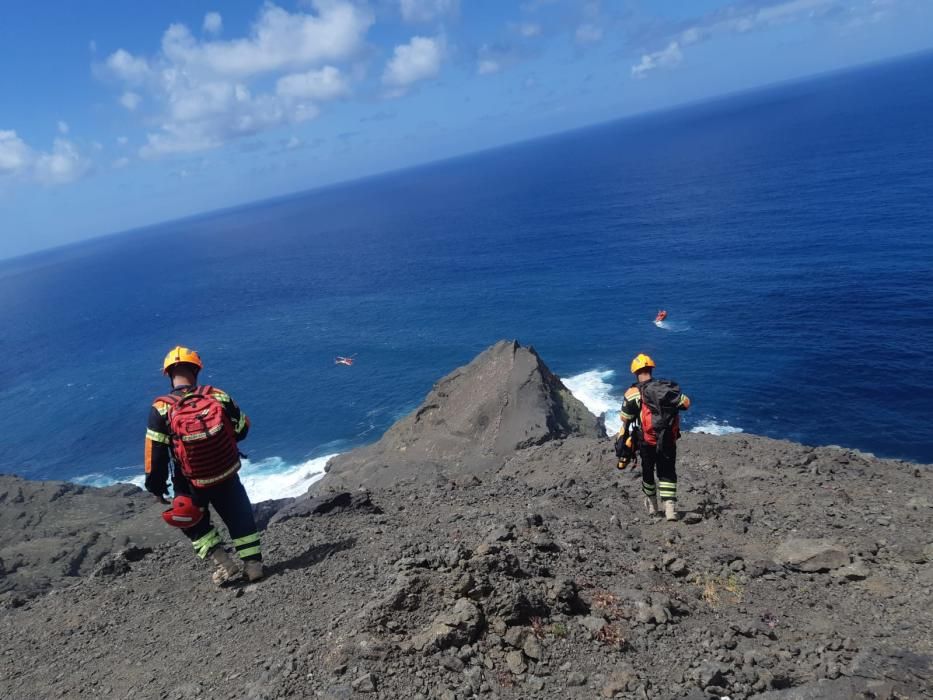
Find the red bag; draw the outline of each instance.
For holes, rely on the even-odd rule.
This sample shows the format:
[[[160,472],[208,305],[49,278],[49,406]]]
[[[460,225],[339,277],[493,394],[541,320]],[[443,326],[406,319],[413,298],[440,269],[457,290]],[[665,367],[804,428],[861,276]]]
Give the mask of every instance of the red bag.
[[[184,476],[196,487],[208,487],[224,481],[237,473],[241,465],[234,427],[221,402],[214,397],[210,386],[200,386],[181,396],[171,394],[159,398],[169,406],[166,417],[171,436],[174,460]]]

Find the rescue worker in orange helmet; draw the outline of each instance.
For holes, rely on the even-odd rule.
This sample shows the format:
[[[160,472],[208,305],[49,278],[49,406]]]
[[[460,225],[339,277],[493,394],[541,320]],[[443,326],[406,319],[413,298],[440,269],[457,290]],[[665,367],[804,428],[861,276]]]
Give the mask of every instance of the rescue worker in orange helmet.
[[[620,436],[629,434],[630,428],[634,428],[638,436],[639,454],[642,464],[642,486],[646,509],[651,516],[659,512],[657,496],[660,495],[666,519],[672,521],[677,519],[675,505],[677,498],[676,443],[680,436],[679,412],[688,409],[691,403],[689,397],[681,391],[679,385],[672,381],[653,378],[653,371],[656,366],[652,358],[645,354],[639,354],[631,362],[630,369],[636,380],[625,393],[620,413],[623,424]]]
[[[170,378],[171,392],[155,399],[150,410],[145,443],[145,487],[164,504],[170,470],[175,493],[190,496],[191,502],[181,499],[189,509],[192,503],[203,512],[203,518],[173,518],[168,510],[163,517],[171,524],[192,522],[191,527],[183,527],[182,531],[192,542],[198,558],[212,560],[217,567],[212,576],[215,583],[221,584],[240,575],[240,568],[227,551],[219,532],[211,523],[209,505],[213,507],[227,527],[247,578],[252,582],[264,576],[259,535],[250,502],[237,473],[241,465],[237,443],[246,438],[250,425],[247,417],[228,394],[215,387],[198,385],[197,378],[203,366],[199,353],[189,348],[177,346],[166,353],[162,372]]]

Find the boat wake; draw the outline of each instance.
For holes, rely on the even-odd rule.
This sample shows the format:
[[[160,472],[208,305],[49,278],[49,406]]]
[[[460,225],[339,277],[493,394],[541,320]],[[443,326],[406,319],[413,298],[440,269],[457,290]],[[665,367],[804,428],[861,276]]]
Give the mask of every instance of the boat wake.
[[[655,320],[654,325],[660,329],[671,332],[685,332],[692,329],[688,323],[680,321],[660,320]]]

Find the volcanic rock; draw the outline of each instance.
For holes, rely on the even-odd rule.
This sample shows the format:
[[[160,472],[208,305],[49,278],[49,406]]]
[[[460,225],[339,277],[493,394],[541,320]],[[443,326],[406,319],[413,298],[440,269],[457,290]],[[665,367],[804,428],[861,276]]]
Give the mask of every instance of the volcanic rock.
[[[19,602],[69,581],[73,582],[95,571],[102,564],[100,575],[116,574],[129,568],[135,546],[148,549],[159,544],[178,541],[179,532],[165,525],[158,514],[163,507],[149,494],[130,484],[96,488],[55,481],[31,481],[9,475],[0,475],[0,529],[4,534],[0,546],[0,602]],[[128,558],[103,562],[105,558],[121,549],[131,552]]]
[[[604,427],[549,369],[533,348],[527,348],[514,341],[501,341],[482,353],[467,365],[454,371],[439,381],[417,409],[390,428],[377,443],[334,458],[328,463],[326,476],[312,487],[317,492],[325,489],[385,486],[403,480],[431,481],[440,475],[446,479],[487,472],[500,466],[518,450],[573,436],[596,438],[606,437]]]
[[[0,625],[0,686],[3,698],[319,698],[569,700],[598,697],[665,698],[922,698],[931,696],[933,545],[927,507],[904,508],[905,498],[933,498],[932,469],[833,447],[812,447],[745,434],[722,436],[685,434],[678,446],[679,498],[684,510],[700,516],[692,526],[649,519],[641,505],[639,473],[617,471],[611,441],[582,431],[499,453],[494,430],[479,435],[480,447],[451,434],[444,420],[434,426],[451,462],[429,462],[437,478],[415,479],[405,463],[384,470],[385,484],[268,504],[260,513],[273,521],[261,536],[267,578],[256,584],[238,581],[219,589],[210,582],[211,564],[197,559],[185,537],[162,524],[156,500],[132,487],[98,489],[0,478],[0,522],[7,532],[0,568],[4,624]],[[49,575],[87,532],[99,533],[75,573]],[[408,417],[395,434],[418,435],[413,451],[424,461],[431,434]],[[138,519],[141,536],[112,536]],[[515,396],[490,383],[491,395],[512,402]],[[511,367],[524,352],[507,347]],[[455,409],[431,409],[424,420]],[[168,544],[143,540],[144,535],[164,537]],[[821,540],[800,540],[801,534],[819,533]],[[48,557],[24,555],[31,546]],[[483,478],[458,480],[474,470]]]
[[[845,566],[850,562],[848,553],[841,547],[830,541],[822,539],[809,539],[794,537],[786,540],[779,546],[776,553],[778,561],[794,569],[805,572],[825,572]]]

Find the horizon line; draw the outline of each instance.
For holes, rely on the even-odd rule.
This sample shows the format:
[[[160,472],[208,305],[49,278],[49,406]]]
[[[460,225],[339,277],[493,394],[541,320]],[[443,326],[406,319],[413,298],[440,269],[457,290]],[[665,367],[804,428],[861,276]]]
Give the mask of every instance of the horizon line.
[[[587,130],[627,121],[685,111],[696,107],[724,102],[752,94],[819,80],[846,73],[859,72],[893,63],[909,62],[933,55],[933,47],[908,53],[780,80],[746,88],[719,93],[662,107],[627,113],[607,119],[585,123],[569,128],[453,154],[400,167],[393,167],[286,192],[261,199],[249,200],[223,207],[175,217],[116,231],[93,235],[77,240],[41,248],[0,258],[0,266],[37,256],[63,251],[73,247],[169,225],[202,219],[334,189],[436,166],[466,158],[490,154],[494,152],[527,145]]]

